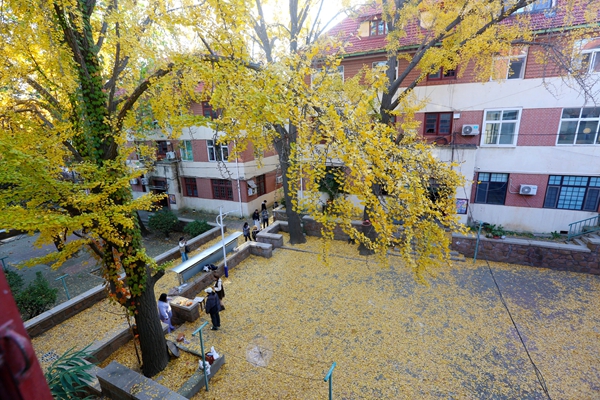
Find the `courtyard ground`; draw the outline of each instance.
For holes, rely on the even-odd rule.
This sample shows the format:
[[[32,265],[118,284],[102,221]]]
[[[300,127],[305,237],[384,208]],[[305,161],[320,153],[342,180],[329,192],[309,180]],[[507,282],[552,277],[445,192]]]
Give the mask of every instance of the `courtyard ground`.
[[[308,244],[275,250],[271,259],[252,257],[233,269],[224,284],[226,310],[221,313],[222,329],[218,331],[204,330],[205,348],[212,347],[226,355],[226,363],[210,383],[210,392],[201,390],[194,399],[326,399],[329,385],[322,380],[333,362],[337,363],[333,376],[333,397],[340,399],[380,398],[385,399],[447,398],[476,399],[541,399],[549,397],[555,399],[591,399],[600,397],[600,318],[599,277],[504,264],[469,261],[439,268],[428,280],[427,286],[416,283],[412,273],[396,256],[390,256],[387,267],[357,255],[356,247],[337,241],[330,248],[330,264],[325,264],[318,258],[323,249],[317,239],[309,238]],[[186,359],[179,363],[181,369],[157,377],[166,386],[192,373],[197,362]],[[185,324],[167,337],[173,340],[182,331],[199,352],[198,339],[190,333],[210,318],[204,314],[198,322]],[[116,359],[135,368],[136,361],[131,352],[114,355]]]

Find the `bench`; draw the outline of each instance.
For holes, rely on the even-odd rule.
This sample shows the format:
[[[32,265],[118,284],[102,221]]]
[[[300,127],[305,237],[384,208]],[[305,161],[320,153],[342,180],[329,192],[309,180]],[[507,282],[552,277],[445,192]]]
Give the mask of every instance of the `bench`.
[[[203,267],[207,264],[215,264],[223,258],[223,240],[209,248],[183,262],[170,270],[177,274],[180,286],[181,285],[197,274],[203,271]],[[242,236],[242,232],[236,232],[224,239],[226,253],[230,253],[237,246],[238,238]]]

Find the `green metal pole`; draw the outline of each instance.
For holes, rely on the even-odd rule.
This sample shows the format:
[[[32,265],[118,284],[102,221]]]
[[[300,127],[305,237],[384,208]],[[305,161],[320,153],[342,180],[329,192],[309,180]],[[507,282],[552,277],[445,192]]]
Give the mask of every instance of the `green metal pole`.
[[[70,295],[68,289],[66,285],[65,278],[70,275],[69,274],[65,274],[65,275],[59,277],[55,279],[55,281],[60,280],[58,279],[62,280],[63,286],[65,290],[66,294],[68,300],[70,300]]]
[[[334,369],[336,365],[336,361],[335,363],[334,361],[331,367],[326,375],[324,379],[325,382],[329,381],[329,400],[332,400],[332,374]]]
[[[477,257],[479,244],[480,242],[480,236],[482,228],[483,222],[484,221],[479,221],[479,226],[477,235],[476,244],[474,255],[473,263],[475,263]]]
[[[192,337],[199,333],[199,338],[201,347],[202,359],[202,365],[204,370],[204,374],[206,391],[210,390],[209,389],[208,384],[208,375],[206,372],[205,363],[206,363],[205,359],[205,355],[203,341],[202,329],[208,324],[208,321],[206,321],[195,331],[192,333]]]

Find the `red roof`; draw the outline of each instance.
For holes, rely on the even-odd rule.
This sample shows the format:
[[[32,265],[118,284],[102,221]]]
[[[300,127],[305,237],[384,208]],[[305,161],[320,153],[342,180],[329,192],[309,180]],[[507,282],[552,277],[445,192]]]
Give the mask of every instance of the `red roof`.
[[[353,54],[372,53],[384,50],[386,43],[386,35],[359,37],[358,32],[361,22],[381,19],[381,7],[375,4],[364,7],[358,12],[358,16],[346,18],[330,30],[327,35],[331,37],[337,36],[347,44],[346,53],[351,55]],[[540,12],[519,14],[503,22],[507,24],[514,23],[519,18],[530,18],[530,24],[533,30],[540,31],[551,30],[564,27],[581,25],[586,23],[584,13],[585,9],[580,7],[570,14],[568,20],[565,0],[558,0],[558,6]],[[426,32],[419,24],[416,20],[405,29],[406,36],[400,40],[403,46],[417,45],[420,41],[419,37]],[[600,10],[596,16],[595,21],[600,21]]]

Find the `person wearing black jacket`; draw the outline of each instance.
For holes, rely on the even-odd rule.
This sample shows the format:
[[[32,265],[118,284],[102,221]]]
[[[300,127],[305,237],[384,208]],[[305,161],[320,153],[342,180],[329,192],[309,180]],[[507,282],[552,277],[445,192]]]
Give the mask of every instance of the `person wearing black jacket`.
[[[220,317],[219,313],[220,307],[220,302],[218,297],[216,293],[211,287],[204,289],[207,294],[207,298],[205,306],[206,313],[210,314],[213,327],[212,325],[211,330],[218,330],[220,326]]]
[[[252,217],[254,224],[257,228],[260,228],[260,215],[258,209],[255,209],[254,213],[253,213]]]

